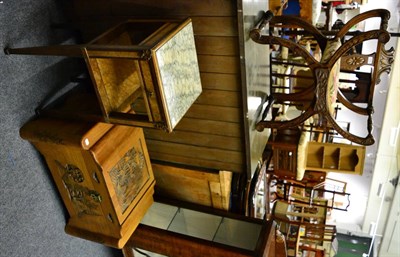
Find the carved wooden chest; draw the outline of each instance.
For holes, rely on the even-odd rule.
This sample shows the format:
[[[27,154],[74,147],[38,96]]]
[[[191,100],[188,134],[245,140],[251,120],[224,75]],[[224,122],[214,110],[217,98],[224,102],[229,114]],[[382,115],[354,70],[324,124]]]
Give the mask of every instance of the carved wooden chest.
[[[20,131],[21,137],[31,142],[44,156],[70,217],[66,226],[66,232],[72,235],[101,243],[118,248],[122,248],[133,232],[153,201],[154,183],[154,178],[142,130],[141,128],[114,125],[102,123],[77,123],[51,119],[38,119],[25,124]]]

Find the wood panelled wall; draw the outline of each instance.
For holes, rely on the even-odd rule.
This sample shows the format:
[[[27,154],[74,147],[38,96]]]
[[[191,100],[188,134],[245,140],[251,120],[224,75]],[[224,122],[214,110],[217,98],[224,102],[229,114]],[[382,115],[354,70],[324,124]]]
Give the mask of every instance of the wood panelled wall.
[[[83,32],[84,37],[88,39],[96,35],[114,23],[129,18],[180,18],[191,17],[194,30],[203,90],[201,95],[172,133],[168,134],[164,132],[146,128],[145,133],[150,155],[152,159],[217,170],[227,170],[237,172],[246,172],[246,158],[245,154],[240,63],[236,0],[209,0],[205,1],[193,0],[166,0],[162,1],[148,0],[75,0],[73,8],[73,20]]]

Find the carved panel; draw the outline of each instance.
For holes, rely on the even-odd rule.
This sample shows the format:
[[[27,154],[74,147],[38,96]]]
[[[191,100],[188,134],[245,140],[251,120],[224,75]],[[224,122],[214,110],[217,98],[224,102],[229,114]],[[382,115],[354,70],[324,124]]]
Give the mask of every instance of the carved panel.
[[[327,91],[327,87],[329,75],[329,70],[320,68],[321,69],[316,69],[315,74],[316,72],[316,90],[315,95],[317,96],[317,100],[314,109],[317,112],[322,112],[326,109],[327,101],[327,95],[328,95]]]
[[[376,84],[379,84],[380,82],[380,77],[383,72],[385,72],[389,74],[391,71],[392,66],[394,62],[394,53],[395,51],[393,47],[387,50],[386,50],[383,45],[380,50],[381,54],[379,62],[377,69],[378,69],[377,74],[377,79]]]
[[[82,184],[85,180],[83,172],[77,167],[71,164],[62,165],[60,162],[56,161],[56,162],[60,169],[63,173],[62,180],[67,190],[72,203],[73,203],[74,207],[77,212],[79,217],[83,215],[90,215],[99,216],[101,215],[100,204],[102,200],[101,195],[96,191],[88,188]]]
[[[368,59],[371,58],[372,58],[372,61],[375,58],[375,53],[369,55],[355,54],[347,55],[342,57],[341,60],[341,69],[352,71],[353,71],[362,66],[368,64]],[[373,63],[373,61],[370,62],[371,66]]]
[[[138,193],[142,187],[149,178],[149,175],[146,171],[145,166],[146,166],[144,154],[134,148],[133,148],[128,151],[110,171],[109,174],[115,191],[117,196],[118,202],[122,210],[122,214],[126,210],[135,198]]]

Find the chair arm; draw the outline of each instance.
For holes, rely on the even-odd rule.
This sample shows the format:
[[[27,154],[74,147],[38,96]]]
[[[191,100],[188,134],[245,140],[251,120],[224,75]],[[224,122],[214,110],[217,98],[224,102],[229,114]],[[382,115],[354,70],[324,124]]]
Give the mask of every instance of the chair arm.
[[[261,33],[265,28],[266,26],[273,17],[274,16],[272,12],[273,11],[267,10],[269,11],[264,12],[260,20],[256,25],[250,32],[250,37],[254,40],[255,40],[261,37]]]
[[[352,27],[358,23],[367,19],[376,17],[380,17],[381,19],[380,29],[385,30],[386,30],[388,25],[388,21],[390,17],[390,13],[388,10],[384,9],[374,9],[376,10],[371,10],[360,14],[355,16],[346,23],[335,36],[337,38],[343,38],[346,34]]]

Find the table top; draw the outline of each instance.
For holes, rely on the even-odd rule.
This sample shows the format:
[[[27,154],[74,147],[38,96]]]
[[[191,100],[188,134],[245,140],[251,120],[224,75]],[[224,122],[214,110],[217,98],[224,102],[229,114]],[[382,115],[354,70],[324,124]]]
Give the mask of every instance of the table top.
[[[171,39],[167,41],[156,50],[156,60],[159,70],[164,103],[168,117],[169,127],[174,128],[190,107],[195,101],[202,91],[200,76],[196,51],[193,32],[193,27],[191,22],[186,22],[184,27],[175,34]]]

